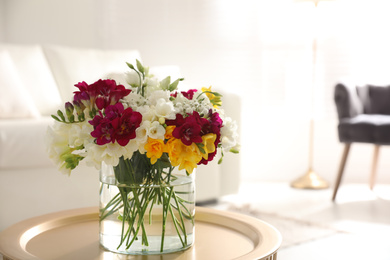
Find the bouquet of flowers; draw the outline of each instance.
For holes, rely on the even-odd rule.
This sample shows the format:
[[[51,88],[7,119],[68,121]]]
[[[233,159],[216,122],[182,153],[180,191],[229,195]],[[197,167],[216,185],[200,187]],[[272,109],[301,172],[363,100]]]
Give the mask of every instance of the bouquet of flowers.
[[[162,80],[156,78],[137,60],[136,66],[127,63],[130,70],[125,74],[128,86],[117,84],[113,79],[101,79],[92,84],[81,82],[75,85],[78,90],[74,92],[73,102],[66,102],[64,113],[60,110],[52,116],[55,120],[54,125],[48,129],[47,140],[49,156],[56,162],[60,170],[69,174],[83,160],[89,165],[101,170],[102,164],[113,167],[115,179],[109,183],[117,185],[119,190],[118,195],[101,207],[100,214],[101,221],[118,212],[117,218],[122,221],[122,232],[118,248],[124,244],[128,249],[142,229],[142,244],[148,245],[144,224],[141,220],[145,218],[147,208],[157,204],[162,204],[164,209],[163,218],[164,226],[169,212],[176,222],[175,226],[178,236],[183,232],[184,238],[180,237],[184,248],[186,244],[184,218],[193,222],[194,213],[185,206],[186,201],[179,196],[169,184],[176,178],[172,173],[174,169],[184,170],[189,176],[198,165],[206,165],[215,158],[217,151],[221,150],[220,163],[224,152],[238,152],[237,133],[237,125],[231,118],[227,117],[221,108],[221,95],[208,88],[198,90],[178,91],[177,87],[182,77],[172,82],[169,76]],[[158,191],[147,187],[163,184],[164,189]],[[142,190],[133,190],[134,185],[142,185]],[[178,212],[179,217],[174,216],[172,208]],[[164,243],[162,238],[161,251]]]

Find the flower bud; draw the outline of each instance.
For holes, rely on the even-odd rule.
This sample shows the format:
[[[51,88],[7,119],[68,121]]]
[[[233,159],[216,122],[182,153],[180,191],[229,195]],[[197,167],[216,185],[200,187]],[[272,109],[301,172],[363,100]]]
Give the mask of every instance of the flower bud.
[[[74,108],[73,104],[69,102],[66,102],[65,105],[66,114],[69,116],[69,115],[73,114]]]
[[[159,123],[162,125],[166,124],[165,123],[165,118],[164,117],[160,117],[159,119]]]

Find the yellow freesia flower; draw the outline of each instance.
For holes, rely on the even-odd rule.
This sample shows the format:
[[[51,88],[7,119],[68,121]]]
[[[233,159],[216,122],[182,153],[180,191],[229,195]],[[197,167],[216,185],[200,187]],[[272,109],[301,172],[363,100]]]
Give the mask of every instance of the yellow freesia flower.
[[[171,165],[175,167],[179,165],[180,165],[180,157],[182,149],[182,142],[178,139],[174,138],[170,138],[168,142],[166,144],[164,150],[164,152],[168,153],[170,159]]]
[[[181,157],[182,155],[181,162],[179,168],[179,170],[185,169],[190,175],[193,171],[193,169],[197,167],[197,164],[201,161],[202,157],[202,153],[200,151],[198,147],[195,143],[193,143],[189,146],[182,144],[182,152]]]
[[[163,140],[159,139],[154,139],[149,137],[147,142],[144,147],[146,151],[147,151],[146,156],[151,159],[151,164],[155,164],[159,158],[161,158],[162,155],[164,150],[164,144]]]
[[[174,125],[170,126],[167,126],[165,130],[166,131],[165,134],[164,138],[168,140],[172,138],[173,138],[173,137],[172,133],[176,126],[172,126]]]
[[[206,160],[208,160],[208,155],[211,153],[215,152],[215,144],[214,144],[217,137],[217,135],[213,133],[210,133],[203,136],[202,137],[203,143],[202,141],[203,146],[204,144],[203,149],[205,153],[202,153],[203,158]]]
[[[179,166],[179,170],[185,169],[190,175],[193,171],[193,169],[197,167],[197,163],[201,162],[202,154],[196,144],[192,142],[192,145],[188,146],[182,143],[180,139],[172,138],[166,143],[164,152],[167,152],[169,156],[171,164],[173,167]]]

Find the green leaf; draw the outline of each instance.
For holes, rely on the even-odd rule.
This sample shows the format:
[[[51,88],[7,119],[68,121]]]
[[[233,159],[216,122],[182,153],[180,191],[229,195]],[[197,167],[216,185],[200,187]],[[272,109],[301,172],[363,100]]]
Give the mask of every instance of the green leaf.
[[[176,80],[171,84],[170,83],[169,90],[170,91],[176,90],[179,83],[179,82],[184,80],[184,78],[180,78]]]
[[[198,147],[201,153],[206,154],[206,151],[204,149],[204,144],[202,143],[196,143],[196,144]]]
[[[161,89],[166,90],[170,89],[169,88],[170,83],[171,79],[169,75],[168,77],[164,78],[161,82],[160,80],[160,85]]]

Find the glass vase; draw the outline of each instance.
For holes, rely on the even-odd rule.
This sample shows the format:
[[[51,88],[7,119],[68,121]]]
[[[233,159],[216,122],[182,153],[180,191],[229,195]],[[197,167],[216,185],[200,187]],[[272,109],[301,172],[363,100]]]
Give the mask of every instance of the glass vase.
[[[122,168],[121,172],[122,176],[118,174],[118,168],[103,164],[100,173],[100,232],[100,243],[103,248],[116,253],[137,255],[170,253],[188,249],[194,242],[195,189],[194,175],[187,175],[185,171],[173,171],[168,174],[159,172],[160,176],[147,180],[138,176],[145,176],[145,172],[137,174],[133,171],[138,167],[132,167],[131,162],[127,162],[130,166]],[[134,176],[130,178],[124,178],[123,175]]]

